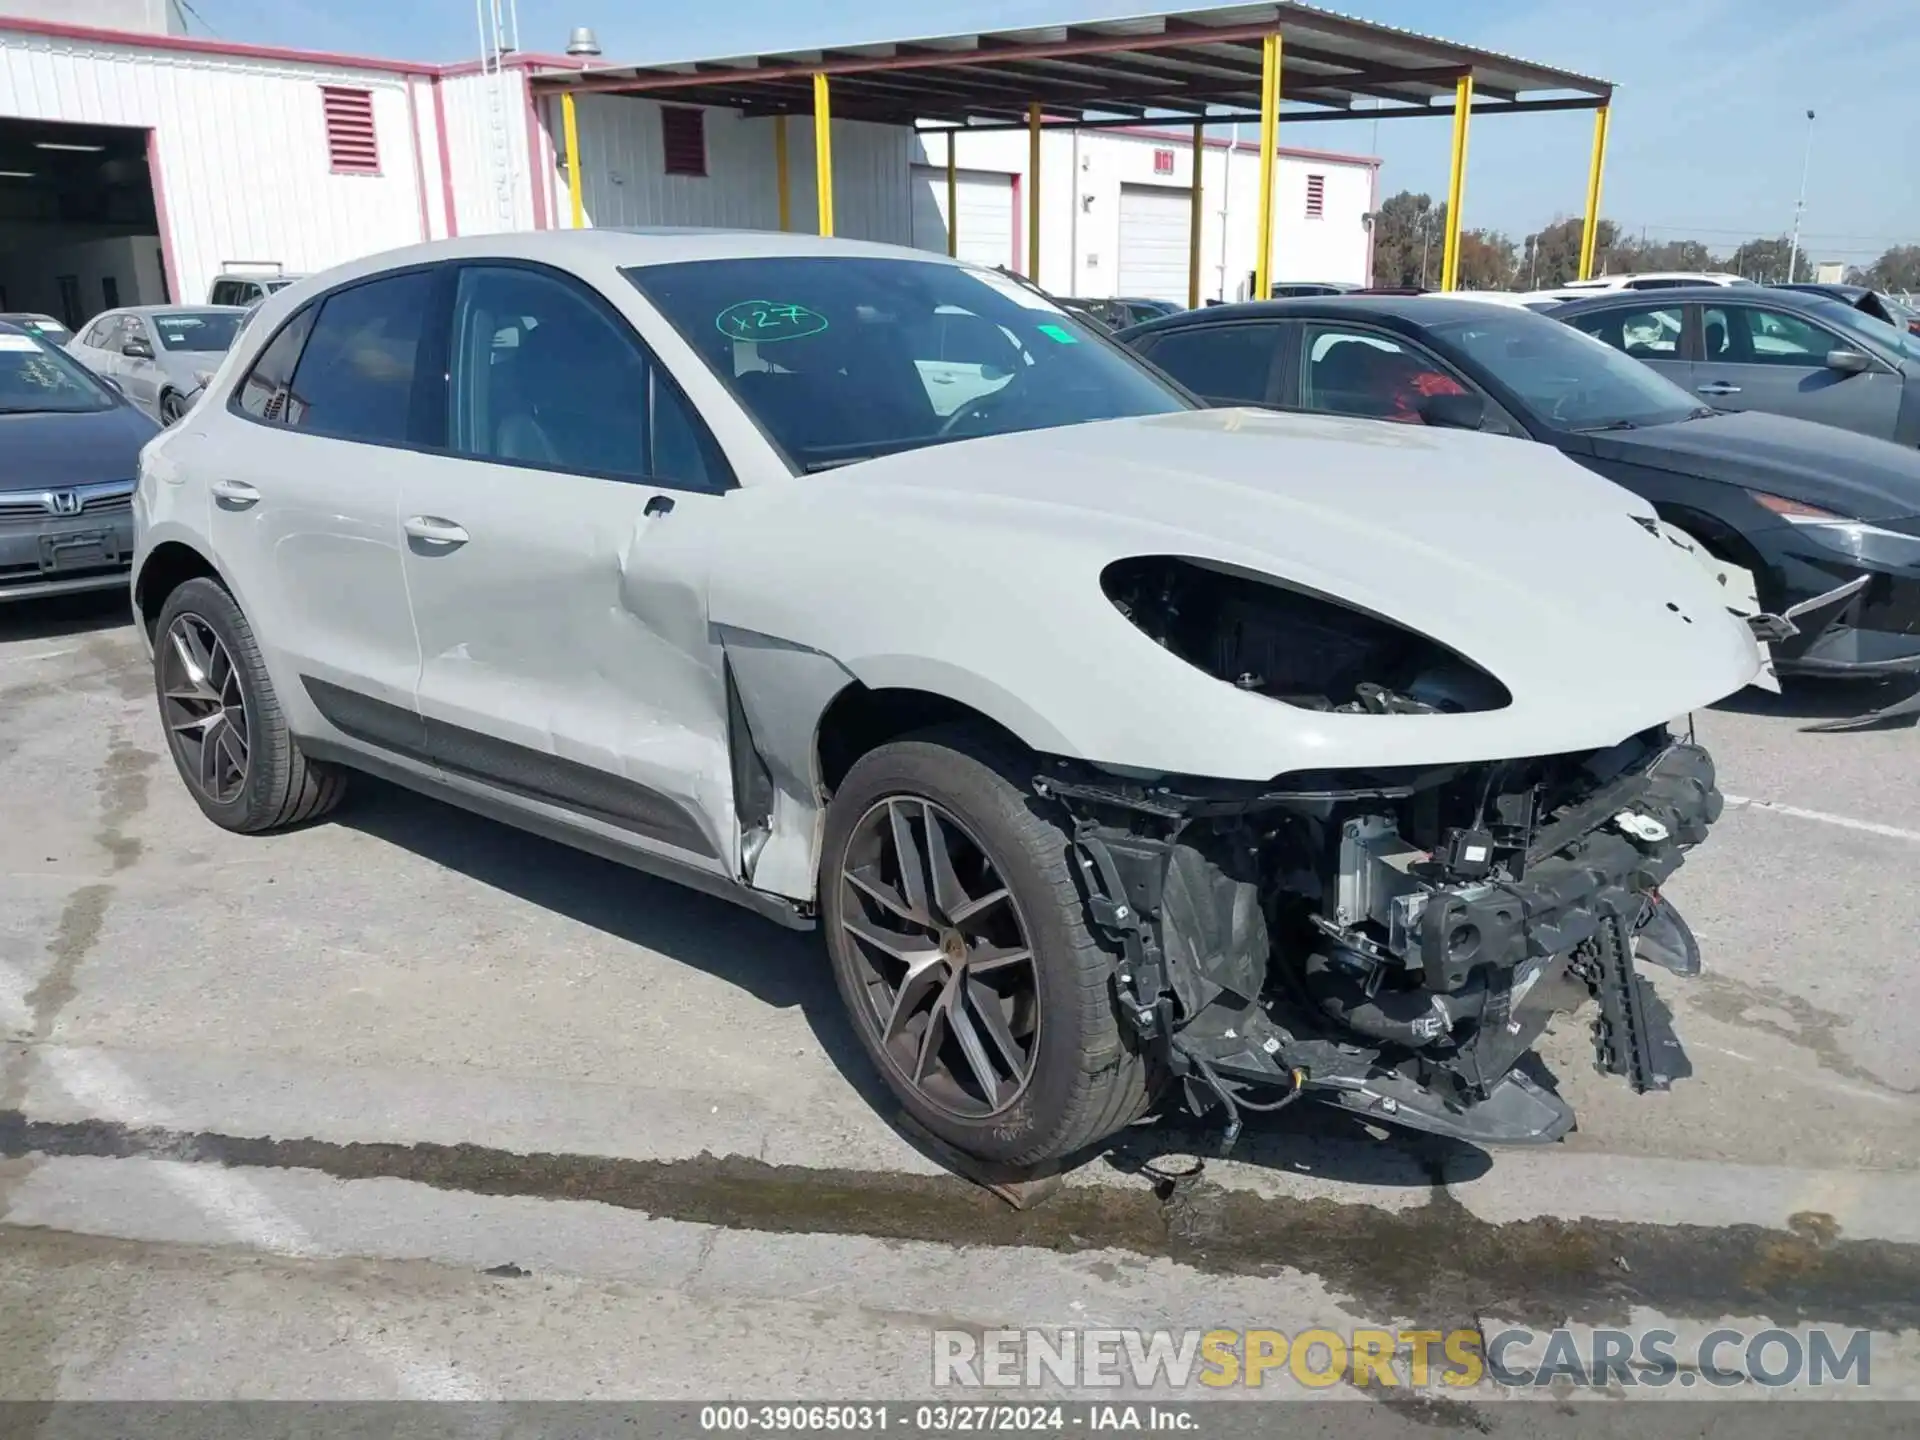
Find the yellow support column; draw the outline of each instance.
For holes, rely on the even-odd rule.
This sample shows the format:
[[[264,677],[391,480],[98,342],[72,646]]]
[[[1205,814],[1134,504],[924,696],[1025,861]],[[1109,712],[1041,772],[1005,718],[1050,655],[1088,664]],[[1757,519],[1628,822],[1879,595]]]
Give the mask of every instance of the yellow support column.
[[[1253,299],[1264,300],[1271,297],[1271,269],[1274,233],[1275,175],[1277,160],[1277,133],[1282,61],[1281,37],[1276,33],[1263,38],[1261,87],[1259,196],[1257,207],[1257,245],[1255,258]]]
[[[831,129],[829,82],[825,73],[815,73],[813,78],[814,98],[814,119],[819,226],[818,233],[829,238],[834,232]]]
[[[1026,277],[1037,285],[1039,281],[1040,260],[1041,170],[1042,107],[1037,101],[1029,104],[1028,234]]]
[[[1203,173],[1205,128],[1203,122],[1196,121],[1193,126],[1192,177],[1190,195],[1190,217],[1188,307],[1193,310],[1200,307],[1200,289],[1203,206]]]
[[[946,181],[948,241],[947,252],[950,257],[957,257],[958,230],[956,148],[957,132],[949,129],[946,139]]]
[[[567,170],[571,227],[585,228],[575,96],[569,90],[562,93],[563,131]]]
[[[1608,135],[1610,106],[1603,104],[1596,110],[1585,216],[1582,231],[1578,278],[1584,280],[1592,278],[1596,255],[1603,173]]]
[[[1442,265],[1441,286],[1442,290],[1452,290],[1458,287],[1459,247],[1464,180],[1468,148],[1468,132],[1473,90],[1471,74],[1460,76],[1457,83],[1452,142],[1452,151]]]
[[[774,116],[774,137],[776,169],[776,181],[779,229],[783,232],[790,230],[791,205],[787,116],[783,114]]]

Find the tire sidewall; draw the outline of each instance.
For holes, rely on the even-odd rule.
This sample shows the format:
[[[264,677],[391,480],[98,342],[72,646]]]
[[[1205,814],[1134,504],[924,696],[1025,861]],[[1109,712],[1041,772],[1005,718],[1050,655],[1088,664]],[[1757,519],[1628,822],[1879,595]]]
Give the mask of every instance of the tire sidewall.
[[[187,790],[208,818],[227,829],[245,829],[270,809],[274,798],[274,737],[266,734],[265,715],[272,692],[244,618],[229,593],[213,580],[201,578],[185,582],[168,597],[156,625],[153,675],[157,707],[164,727],[166,716],[162,660],[171,625],[184,613],[199,617],[213,629],[235,666],[246,710],[248,771],[246,783],[233,800],[223,803],[215,801],[201,791],[170,727],[166,732],[168,750]]]
[[[1003,806],[1009,796],[1023,806],[1029,802],[1005,780],[974,757],[933,743],[903,742],[875,751],[857,763],[831,802],[824,838],[820,909],[835,980],[860,1041],[904,1108],[923,1127],[974,1156],[1006,1162],[1044,1148],[1068,1123],[1067,1111],[1085,1066],[1083,1056],[1095,1038],[1088,1034],[1081,977],[1074,962],[1079,918],[1063,911],[1044,873],[1048,864],[1066,864],[1066,838],[1050,823],[1041,836],[1058,838],[1059,850],[1051,856],[1036,852],[1035,837],[1005,823]],[[843,926],[844,888],[840,878],[855,824],[881,799],[907,797],[931,800],[962,822],[991,860],[1013,896],[1035,952],[1040,1004],[1040,1054],[1026,1088],[1011,1108],[977,1121],[952,1115],[923,1098],[883,1050],[867,996],[856,976]]]

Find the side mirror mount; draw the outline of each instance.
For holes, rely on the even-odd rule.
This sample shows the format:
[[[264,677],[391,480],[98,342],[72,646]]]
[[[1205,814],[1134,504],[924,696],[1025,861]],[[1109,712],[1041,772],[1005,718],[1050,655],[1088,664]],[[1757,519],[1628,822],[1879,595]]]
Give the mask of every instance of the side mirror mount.
[[[1422,420],[1429,426],[1470,430],[1481,430],[1486,418],[1485,398],[1472,394],[1458,393],[1431,395],[1422,400],[1418,408]]]
[[[121,347],[121,353],[131,358],[148,359],[154,358],[154,353],[152,347],[147,341],[139,339],[126,341]]]
[[[1843,374],[1856,374],[1864,372],[1872,367],[1872,359],[1863,352],[1848,348],[1836,348],[1828,352],[1825,358],[1825,367]]]

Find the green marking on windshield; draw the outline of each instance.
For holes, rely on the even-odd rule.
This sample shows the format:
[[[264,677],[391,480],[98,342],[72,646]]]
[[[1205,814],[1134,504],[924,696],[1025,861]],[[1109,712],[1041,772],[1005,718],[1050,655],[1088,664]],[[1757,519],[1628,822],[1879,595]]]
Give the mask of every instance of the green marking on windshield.
[[[825,316],[798,304],[765,300],[745,300],[728,306],[716,316],[716,325],[722,334],[733,340],[768,343],[816,334],[829,329],[829,321]]]
[[[1063,327],[1055,324],[1042,324],[1037,327],[1040,332],[1057,343],[1064,344],[1079,344],[1078,338]]]

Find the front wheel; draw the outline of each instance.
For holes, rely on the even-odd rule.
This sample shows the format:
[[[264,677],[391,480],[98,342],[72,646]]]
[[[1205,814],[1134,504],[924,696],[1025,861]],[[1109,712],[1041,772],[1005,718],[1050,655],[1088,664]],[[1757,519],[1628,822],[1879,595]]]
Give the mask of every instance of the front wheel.
[[[307,759],[288,730],[250,625],[230,594],[212,578],[194,578],[168,595],[154,630],[154,671],[158,704],[176,769],[203,813],[221,827],[238,832],[261,832],[301,823],[331,811],[344,792],[345,778],[337,769]]]
[[[187,402],[175,392],[169,391],[160,396],[159,415],[161,424],[166,427],[172,427],[185,416],[189,408]]]
[[[1069,1155],[1108,1136],[1142,1114],[1150,1098],[1147,1064],[1122,1040],[1110,982],[1114,959],[1089,932],[1065,834],[1014,780],[1019,763],[965,730],[942,730],[884,745],[856,762],[829,805],[820,882],[822,916],[835,977],[863,1046],[904,1108],[921,1126],[968,1155],[1025,1168]]]

